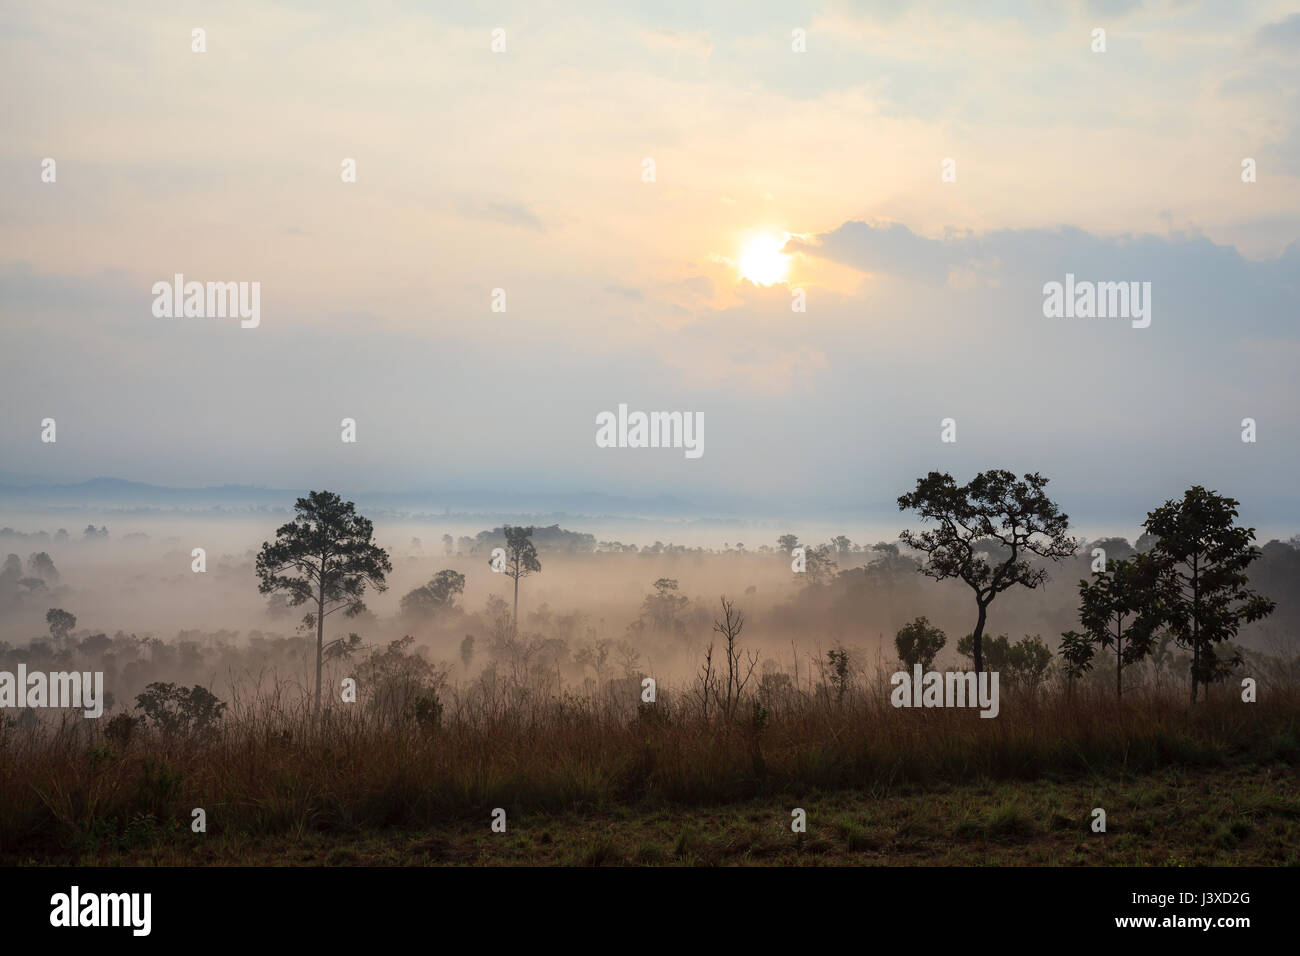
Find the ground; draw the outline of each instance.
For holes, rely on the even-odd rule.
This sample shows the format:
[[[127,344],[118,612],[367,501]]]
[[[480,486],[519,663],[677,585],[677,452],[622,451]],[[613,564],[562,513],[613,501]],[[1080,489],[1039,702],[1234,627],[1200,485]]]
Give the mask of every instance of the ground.
[[[259,837],[228,833],[192,834],[187,827],[147,834],[132,849],[95,849],[41,862],[86,865],[919,865],[1083,865],[1106,866],[1300,865],[1300,787],[1291,766],[1256,766],[1188,770],[1171,768],[1150,775],[1050,781],[979,783],[828,793],[706,807],[656,806],[579,807],[561,814],[529,814],[525,808],[507,809],[507,832],[491,833],[489,809],[477,820],[455,820],[436,830],[368,830]],[[807,833],[791,833],[791,810],[799,806],[807,811]],[[1106,810],[1106,833],[1092,832],[1093,809]],[[38,863],[13,857],[7,863]]]

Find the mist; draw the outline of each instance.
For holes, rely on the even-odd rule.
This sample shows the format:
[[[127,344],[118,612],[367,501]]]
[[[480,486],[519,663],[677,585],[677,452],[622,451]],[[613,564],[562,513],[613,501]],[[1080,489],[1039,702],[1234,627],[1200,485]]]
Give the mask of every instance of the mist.
[[[470,517],[433,520],[406,515],[377,519],[374,541],[392,556],[386,591],[369,590],[360,615],[328,617],[323,640],[355,643],[347,658],[326,661],[326,685],[334,688],[360,664],[399,642],[453,684],[470,685],[507,667],[539,682],[547,693],[596,692],[613,681],[653,678],[680,687],[693,680],[711,643],[724,597],[744,615],[743,646],[757,656],[757,673],[807,674],[825,668],[828,650],[843,649],[857,674],[896,667],[895,632],[921,615],[950,636],[942,662],[959,667],[955,642],[974,627],[972,590],[958,580],[934,581],[918,573],[921,557],[897,540],[908,519],[856,529],[816,522],[789,526],[767,520],[715,522],[566,517],[564,525],[536,523],[542,570],[520,580],[517,632],[512,623],[513,581],[491,569],[491,550],[503,542],[499,525]],[[143,506],[134,511],[12,512],[0,519],[0,553],[11,555],[0,588],[0,651],[13,660],[55,650],[63,663],[78,669],[108,668],[112,709],[129,711],[136,696],[154,681],[201,685],[224,699],[283,684],[305,696],[313,681],[315,629],[301,627],[305,609],[259,592],[254,566],[258,550],[288,517],[283,514],[178,514]],[[1083,536],[1075,559],[1047,563],[1049,579],[1037,590],[1017,589],[999,597],[990,610],[988,633],[1040,637],[1052,649],[1077,617],[1077,582],[1090,576],[1090,538]],[[1242,631],[1245,646],[1294,654],[1294,624],[1300,620],[1300,553],[1294,540],[1267,544],[1258,569],[1280,607],[1272,618]],[[438,610],[411,610],[403,600],[445,570],[464,575],[463,591]],[[797,574],[777,538],[793,533],[804,548],[824,547],[829,565]],[[53,650],[46,615],[55,607],[76,615],[76,628]],[[37,554],[48,555],[54,573],[33,569]],[[1138,535],[1108,537],[1107,548]],[[203,549],[203,571],[195,570],[198,548]]]

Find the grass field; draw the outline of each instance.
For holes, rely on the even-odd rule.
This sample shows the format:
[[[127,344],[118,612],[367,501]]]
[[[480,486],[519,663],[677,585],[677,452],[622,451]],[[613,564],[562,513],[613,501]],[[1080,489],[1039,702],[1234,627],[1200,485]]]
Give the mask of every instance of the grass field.
[[[1172,769],[1133,778],[1104,777],[1070,782],[990,782],[806,795],[802,799],[754,800],[706,808],[628,806],[508,816],[506,833],[492,833],[486,813],[481,821],[454,820],[437,827],[262,836],[193,834],[186,827],[148,828],[128,849],[108,848],[43,858],[6,858],[4,864],[66,863],[81,865],[328,865],[332,866],[523,865],[960,865],[1103,866],[1300,865],[1300,787],[1291,768],[1239,768],[1187,771]],[[807,833],[791,833],[790,810],[797,805],[807,810]],[[1089,825],[1094,806],[1107,810],[1107,832],[1095,834]]]
[[[588,701],[517,711],[451,713],[437,725],[387,724],[365,717],[327,721],[319,729],[250,710],[202,733],[169,734],[141,728],[130,740],[110,739],[93,720],[44,732],[0,727],[0,864],[560,865],[641,864],[1286,865],[1300,863],[1300,695],[1279,689],[1263,704],[1245,704],[1225,692],[1190,709],[1179,694],[1134,694],[1119,705],[1102,697],[1053,693],[1007,699],[1000,718],[986,721],[973,712],[896,710],[866,692],[839,702],[797,700],[760,716],[703,719],[686,708],[628,716]],[[506,810],[506,833],[492,833],[489,816],[497,806]],[[807,811],[807,832],[791,832],[791,810]],[[1092,832],[1092,810],[1106,810],[1106,833]],[[195,807],[203,807],[208,830],[191,832]]]

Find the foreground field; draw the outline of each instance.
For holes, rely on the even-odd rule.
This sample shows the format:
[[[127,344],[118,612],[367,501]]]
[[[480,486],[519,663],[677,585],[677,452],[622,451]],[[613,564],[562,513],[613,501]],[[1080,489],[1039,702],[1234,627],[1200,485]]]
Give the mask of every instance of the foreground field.
[[[491,832],[486,814],[481,822],[453,821],[444,827],[344,833],[305,832],[290,836],[195,835],[183,828],[140,834],[139,846],[49,857],[0,859],[5,864],[156,865],[416,866],[437,865],[928,865],[1259,866],[1300,865],[1300,788],[1291,767],[1237,768],[1189,771],[1173,769],[1131,779],[1107,778],[1067,782],[978,783],[811,795],[799,800],[753,800],[705,809],[624,807],[511,817],[505,834]],[[808,811],[807,833],[791,833],[790,810],[797,805]],[[1107,833],[1093,833],[1089,824],[1095,806],[1107,810]]]
[[[959,709],[895,710],[879,690],[863,688],[835,697],[792,694],[767,708],[755,701],[732,716],[704,715],[688,702],[630,709],[614,698],[452,706],[435,720],[386,718],[376,709],[334,712],[321,724],[262,705],[201,729],[138,727],[127,736],[108,723],[74,719],[53,727],[0,725],[0,863],[575,864],[862,863],[1011,864],[1285,864],[1299,862],[1300,692],[1272,688],[1258,705],[1221,691],[1191,709],[1177,693],[1134,693],[1119,704],[1097,692],[1008,693],[997,720]],[[791,832],[793,808],[807,811],[807,832]],[[506,833],[489,828],[494,807],[506,811]],[[1090,829],[1094,807],[1106,811],[1106,833]]]

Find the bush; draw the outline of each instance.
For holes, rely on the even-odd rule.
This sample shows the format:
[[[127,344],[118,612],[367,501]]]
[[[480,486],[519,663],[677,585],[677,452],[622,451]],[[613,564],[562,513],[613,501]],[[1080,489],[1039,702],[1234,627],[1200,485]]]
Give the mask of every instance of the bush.
[[[443,712],[443,705],[434,690],[429,690],[415,697],[410,708],[410,716],[422,727],[426,729],[434,729],[440,725]]]
[[[1032,689],[1036,687],[1046,679],[1052,659],[1052,653],[1038,635],[1027,636],[1013,645],[1007,635],[994,636],[984,635],[982,642],[985,671],[1002,673],[1007,683]],[[959,640],[957,649],[961,655],[973,661],[973,635],[968,635]]]
[[[107,721],[104,730],[104,735],[111,741],[115,743],[120,747],[125,747],[129,742],[137,724],[142,718],[136,718],[124,713],[116,715]]]
[[[137,709],[143,711],[143,718],[165,733],[186,734],[205,730],[219,721],[227,706],[206,689],[198,685],[189,688],[179,687],[171,683],[155,682],[147,685],[145,692],[137,695]]]
[[[920,616],[896,632],[895,645],[901,661],[909,672],[919,662],[924,669],[929,670],[936,656],[946,644],[947,638],[941,629],[931,626],[926,617]]]

